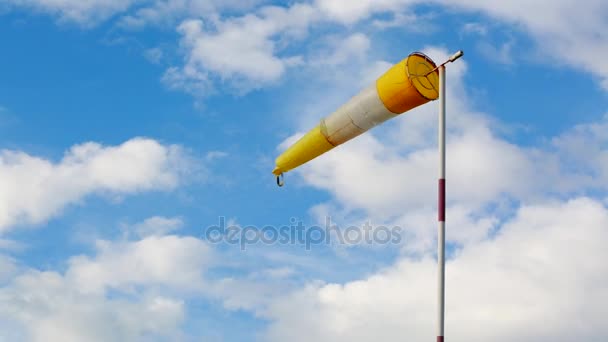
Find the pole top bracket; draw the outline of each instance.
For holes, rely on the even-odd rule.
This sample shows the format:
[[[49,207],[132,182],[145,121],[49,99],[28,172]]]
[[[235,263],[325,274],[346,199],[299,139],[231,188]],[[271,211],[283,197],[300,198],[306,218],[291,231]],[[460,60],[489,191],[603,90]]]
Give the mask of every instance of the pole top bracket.
[[[459,50],[451,56],[448,60],[448,62],[454,62],[454,61],[458,59],[464,55],[464,52],[461,50]],[[446,63],[443,64],[446,64],[447,62]]]
[[[430,74],[434,72],[440,68],[445,66],[447,64],[455,61],[464,55],[464,54],[463,50],[458,50],[458,51],[448,58],[448,60],[447,60],[430,71],[426,74],[423,76],[427,76]]]

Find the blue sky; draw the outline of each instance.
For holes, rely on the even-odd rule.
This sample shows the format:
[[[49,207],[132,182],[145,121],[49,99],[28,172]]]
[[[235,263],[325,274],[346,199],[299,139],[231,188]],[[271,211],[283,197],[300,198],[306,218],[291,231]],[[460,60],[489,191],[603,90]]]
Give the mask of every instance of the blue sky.
[[[358,1],[318,0],[309,2],[149,0],[72,1],[0,0],[0,265],[0,341],[132,341],[311,341],[428,340],[434,336],[436,160],[436,102],[420,107],[286,175],[286,187],[277,189],[271,171],[284,143],[307,130],[412,51],[423,51],[439,62],[460,48],[466,56],[448,67],[448,239],[449,249],[446,335],[451,340],[537,341],[604,340],[608,273],[603,242],[608,236],[608,92],[608,4],[591,0],[584,6],[567,0],[497,3],[471,0],[422,2],[413,0]],[[402,227],[403,237],[398,244],[314,245],[309,251],[301,244],[239,246],[207,242],[204,231],[222,218],[237,226],[291,225],[293,217],[307,225],[323,224],[327,215],[342,227],[365,223]]]

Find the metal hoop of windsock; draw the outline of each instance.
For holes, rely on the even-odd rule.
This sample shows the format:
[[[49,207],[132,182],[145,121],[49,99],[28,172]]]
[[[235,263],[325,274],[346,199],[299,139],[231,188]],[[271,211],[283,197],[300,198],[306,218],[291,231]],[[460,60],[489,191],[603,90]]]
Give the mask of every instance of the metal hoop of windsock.
[[[320,124],[313,128],[276,159],[276,166],[273,172],[277,177],[319,156],[367,131],[377,125],[396,116],[435,99],[439,97],[438,74],[436,65],[430,58],[417,51],[393,66],[381,76],[371,85],[352,98],[329,116],[321,120]],[[282,179],[276,183],[282,187]]]

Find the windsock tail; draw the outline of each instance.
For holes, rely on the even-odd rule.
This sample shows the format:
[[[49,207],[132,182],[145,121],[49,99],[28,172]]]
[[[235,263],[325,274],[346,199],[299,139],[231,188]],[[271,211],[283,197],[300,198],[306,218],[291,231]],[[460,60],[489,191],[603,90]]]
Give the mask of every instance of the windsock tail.
[[[276,166],[272,174],[279,175],[282,173],[287,172],[305,163],[330,150],[334,147],[321,132],[320,126],[317,126],[311,130],[276,159]]]

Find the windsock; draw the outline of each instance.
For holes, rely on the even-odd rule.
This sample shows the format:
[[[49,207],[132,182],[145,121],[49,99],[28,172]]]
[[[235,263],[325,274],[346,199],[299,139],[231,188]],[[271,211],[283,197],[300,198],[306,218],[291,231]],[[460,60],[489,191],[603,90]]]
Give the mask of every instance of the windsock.
[[[438,77],[435,64],[429,57],[417,51],[392,67],[371,85],[352,98],[329,116],[321,120],[320,124],[311,130],[276,159],[276,166],[272,173],[278,176],[307,162],[350,140],[383,122],[416,107],[438,98],[439,94]]]

